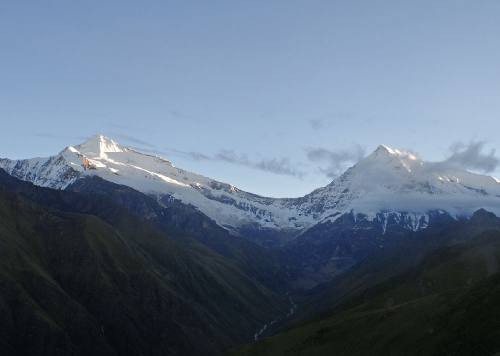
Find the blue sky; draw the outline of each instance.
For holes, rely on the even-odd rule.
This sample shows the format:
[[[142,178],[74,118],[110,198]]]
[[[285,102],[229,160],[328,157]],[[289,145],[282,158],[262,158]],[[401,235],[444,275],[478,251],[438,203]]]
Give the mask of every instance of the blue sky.
[[[0,1],[0,156],[15,158],[50,155],[95,133],[103,133],[123,143],[160,153],[178,166],[229,182],[249,191],[273,196],[298,196],[329,182],[337,172],[380,144],[414,150],[427,160],[441,160],[449,156],[452,144],[485,141],[481,151],[486,155],[500,143],[500,1],[445,1],[270,1],[89,1]],[[488,169],[492,175],[500,176],[497,160]]]

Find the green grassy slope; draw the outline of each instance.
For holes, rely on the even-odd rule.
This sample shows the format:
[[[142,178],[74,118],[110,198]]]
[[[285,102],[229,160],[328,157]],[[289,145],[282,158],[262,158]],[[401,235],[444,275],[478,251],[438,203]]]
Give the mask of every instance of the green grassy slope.
[[[320,318],[303,324],[257,343],[245,346],[233,354],[238,355],[491,355],[500,350],[500,234],[497,230],[483,233],[470,240],[432,252],[415,267],[400,275],[388,278],[372,287],[354,293],[334,309]]]

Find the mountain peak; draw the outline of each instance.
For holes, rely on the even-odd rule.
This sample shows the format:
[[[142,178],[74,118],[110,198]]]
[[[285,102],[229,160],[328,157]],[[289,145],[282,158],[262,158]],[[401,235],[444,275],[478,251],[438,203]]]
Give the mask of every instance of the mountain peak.
[[[380,144],[376,149],[374,152],[390,154],[394,154],[395,150],[388,146],[384,144]]]
[[[101,134],[96,134],[87,139],[87,141],[75,147],[77,151],[89,157],[105,157],[107,153],[118,152],[125,152],[126,149],[113,140]]]
[[[418,160],[418,157],[413,153],[409,151],[405,150],[392,148],[386,145],[382,144],[376,148],[376,150],[369,156],[385,156],[403,158],[411,160]]]
[[[418,170],[424,165],[424,162],[411,152],[404,150],[397,149],[384,145],[379,145],[373,152],[358,162],[350,169],[345,173],[350,176],[356,175],[359,185],[365,188],[369,186],[374,189],[377,187],[389,184],[397,184],[405,182]]]
[[[104,143],[108,144],[111,143],[117,144],[114,140],[102,134],[96,134],[91,136],[83,143],[83,144]]]

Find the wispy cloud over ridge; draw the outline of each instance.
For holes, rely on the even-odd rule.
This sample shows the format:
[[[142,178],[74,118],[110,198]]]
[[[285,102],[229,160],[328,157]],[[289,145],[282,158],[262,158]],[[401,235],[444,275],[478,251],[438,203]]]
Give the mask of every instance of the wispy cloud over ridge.
[[[320,147],[306,149],[307,158],[312,162],[320,164],[319,170],[329,178],[334,178],[343,172],[349,164],[355,163],[365,156],[365,149],[359,145],[354,145],[351,149],[331,150]]]
[[[185,156],[196,161],[218,161],[250,168],[275,174],[291,176],[298,178],[304,178],[305,172],[295,168],[290,159],[285,157],[277,158],[271,158],[251,159],[248,155],[235,152],[235,150],[223,149],[212,155],[209,155],[194,151],[190,151],[170,150],[171,152]]]
[[[146,141],[136,137],[129,135],[114,133],[112,133],[112,137],[116,137],[118,139],[137,145],[148,148],[148,149],[152,149],[156,148],[156,146]]]
[[[451,155],[445,160],[442,163],[453,166],[459,167],[465,169],[477,170],[486,173],[490,173],[496,170],[500,165],[500,160],[496,155],[495,148],[485,152],[486,141],[472,141],[468,143],[460,142],[456,142],[450,146]]]
[[[266,158],[258,160],[253,160],[244,154],[239,154],[232,150],[222,150],[215,154],[214,159],[257,169],[276,174],[286,175],[298,177],[303,177],[304,173],[295,169],[288,158]]]

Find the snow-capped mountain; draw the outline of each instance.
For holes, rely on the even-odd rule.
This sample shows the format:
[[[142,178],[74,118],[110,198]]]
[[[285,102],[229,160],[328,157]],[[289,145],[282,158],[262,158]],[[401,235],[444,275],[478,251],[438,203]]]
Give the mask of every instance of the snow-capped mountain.
[[[481,207],[500,215],[500,182],[494,178],[465,171],[444,163],[425,162],[410,152],[391,148],[381,144],[373,153],[363,159],[325,187],[317,189],[299,200],[300,211],[310,211],[316,215],[316,221],[331,221],[347,212],[364,215],[367,220],[387,220],[388,216],[405,219],[408,227],[414,230],[425,228],[429,220],[429,212],[443,211],[454,217],[469,216]]]
[[[0,167],[17,178],[32,182],[37,185],[58,189],[65,189],[77,180],[90,175],[96,175],[111,182],[128,186],[144,193],[156,196],[160,200],[168,196],[194,206],[221,225],[231,230],[254,223],[259,227],[277,229],[302,229],[311,224],[313,220],[307,216],[298,216],[295,207],[287,208],[282,202],[287,200],[267,198],[242,191],[231,185],[177,168],[169,161],[159,157],[141,153],[133,149],[122,146],[113,140],[97,134],[81,145],[67,147],[57,155],[52,157],[21,160],[17,161],[5,159],[0,159]]]
[[[125,147],[102,135],[97,135],[82,144],[68,147],[54,157],[19,160],[0,159],[0,166],[13,176],[41,186],[57,189],[65,189],[77,180],[90,175],[96,175],[106,180],[131,187],[144,193],[155,196],[160,201],[166,197],[172,197],[195,207],[225,228],[234,231],[246,226],[301,232],[318,223],[334,220],[346,213],[381,222],[389,217],[400,216],[407,228],[414,230],[427,227],[429,212],[442,211],[454,217],[471,214],[481,207],[500,215],[500,183],[494,178],[464,171],[444,164],[425,162],[409,152],[393,149],[382,145],[328,185],[301,198],[287,199],[268,198],[245,192],[231,185],[177,168],[170,161]]]

